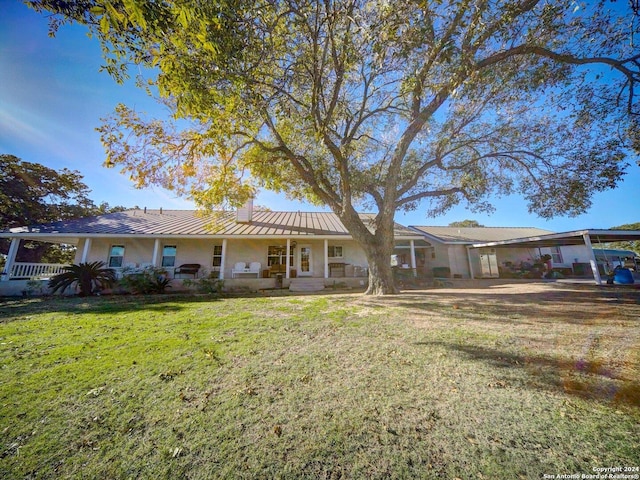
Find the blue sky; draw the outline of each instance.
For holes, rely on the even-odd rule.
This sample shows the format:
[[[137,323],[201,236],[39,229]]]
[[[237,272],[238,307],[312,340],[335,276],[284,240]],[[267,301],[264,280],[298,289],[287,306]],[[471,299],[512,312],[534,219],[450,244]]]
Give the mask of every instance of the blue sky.
[[[102,61],[98,41],[87,37],[85,28],[75,25],[62,27],[55,38],[49,38],[47,20],[18,1],[1,0],[0,5],[0,153],[14,154],[26,161],[39,163],[55,169],[67,168],[80,171],[92,192],[91,198],[97,203],[105,201],[112,205],[173,209],[193,208],[193,204],[159,188],[136,190],[126,176],[113,169],[103,168],[104,152],[95,128],[100,124],[100,118],[108,115],[119,102],[154,114],[158,114],[158,106],[132,84],[118,85],[105,73],[98,72]],[[397,220],[406,225],[446,225],[453,221],[472,218],[487,226],[533,226],[554,231],[565,231],[586,228],[608,228],[616,225],[640,221],[640,168],[633,162],[625,179],[617,189],[597,194],[590,212],[575,218],[560,217],[547,221],[527,212],[525,202],[518,197],[506,197],[495,201],[496,211],[491,215],[471,213],[460,206],[437,218],[427,218],[424,209],[398,215]],[[318,210],[314,207],[294,202],[269,192],[261,192],[255,203],[277,210]]]

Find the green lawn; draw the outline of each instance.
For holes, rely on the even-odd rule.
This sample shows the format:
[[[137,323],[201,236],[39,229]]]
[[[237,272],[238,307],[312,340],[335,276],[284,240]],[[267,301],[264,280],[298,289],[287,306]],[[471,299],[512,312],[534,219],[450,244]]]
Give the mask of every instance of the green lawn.
[[[403,478],[542,478],[544,474],[588,474],[601,467],[640,467],[640,292],[585,288],[570,289],[555,284],[524,295],[504,287],[489,291],[436,290],[406,293],[392,298],[367,298],[357,294],[209,299],[205,297],[117,297],[0,301],[0,478]]]

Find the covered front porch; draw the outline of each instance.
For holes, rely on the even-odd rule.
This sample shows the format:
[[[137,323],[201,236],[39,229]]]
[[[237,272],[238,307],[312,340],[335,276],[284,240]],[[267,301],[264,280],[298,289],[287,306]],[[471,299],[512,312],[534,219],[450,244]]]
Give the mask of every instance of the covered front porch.
[[[307,237],[233,238],[214,238],[210,236],[200,238],[174,237],[108,236],[47,238],[62,243],[76,245],[75,263],[100,261],[117,272],[118,277],[149,267],[160,268],[172,279],[172,291],[182,290],[184,279],[195,280],[202,278],[216,278],[224,281],[226,289],[252,289],[288,288],[293,284],[304,284],[303,279],[318,279],[326,287],[344,287],[357,288],[366,287],[368,280],[368,262],[362,249],[350,237],[312,238]],[[0,283],[0,295],[21,295],[26,291],[33,294],[46,293],[47,279],[63,271],[64,264],[51,264],[23,263],[15,261],[19,241],[25,237],[13,238]],[[402,253],[403,263],[399,266],[414,276],[418,270],[418,261],[424,257],[418,240],[402,240],[397,242],[398,251]]]

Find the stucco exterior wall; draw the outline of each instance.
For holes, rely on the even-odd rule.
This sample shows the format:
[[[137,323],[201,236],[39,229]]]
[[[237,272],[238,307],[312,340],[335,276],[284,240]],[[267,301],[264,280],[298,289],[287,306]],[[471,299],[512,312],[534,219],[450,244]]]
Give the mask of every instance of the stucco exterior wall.
[[[561,251],[563,259],[563,266],[571,267],[573,263],[590,263],[590,257],[586,245],[577,245],[575,246],[565,246],[561,247]],[[593,250],[597,252],[597,247]],[[555,262],[553,266],[556,266]]]
[[[138,266],[152,263],[155,240],[151,238],[142,239],[134,238],[109,239],[93,238],[89,252],[86,259],[88,262],[101,261],[108,263],[112,245],[123,245],[125,249],[123,265]],[[156,264],[161,265],[163,246],[176,246],[175,267],[188,263],[196,263],[201,265],[200,276],[205,275],[213,270],[213,261],[214,247],[223,245],[222,239],[160,239]],[[286,239],[228,239],[227,243],[224,270],[224,279],[231,279],[233,266],[239,262],[259,262],[262,270],[267,268],[269,246],[286,246]],[[293,262],[291,268],[299,271],[299,254],[301,245],[309,245],[312,250],[312,277],[325,277],[324,240],[295,239],[297,246],[294,250]],[[343,258],[329,258],[328,262],[341,262],[356,266],[368,267],[365,253],[353,240],[330,240],[328,246],[342,246]],[[80,240],[75,261],[80,263],[84,249],[85,240]],[[169,268],[169,273],[173,274],[173,269]]]
[[[449,253],[448,246],[443,244],[433,243],[433,253],[436,254],[429,259],[429,265],[431,268],[438,267],[450,267]]]
[[[154,240],[141,238],[111,239],[91,238],[91,247],[88,253],[86,260],[88,262],[100,261],[108,263],[111,247],[114,245],[125,245],[125,251],[123,261],[123,265],[132,264],[151,263],[154,245]],[[85,240],[80,240],[75,259],[76,263],[80,262],[84,250]]]
[[[499,266],[503,266],[506,262],[510,262],[514,265],[519,265],[524,262],[533,264],[537,256],[537,249],[534,250],[526,248],[497,248],[496,253]]]

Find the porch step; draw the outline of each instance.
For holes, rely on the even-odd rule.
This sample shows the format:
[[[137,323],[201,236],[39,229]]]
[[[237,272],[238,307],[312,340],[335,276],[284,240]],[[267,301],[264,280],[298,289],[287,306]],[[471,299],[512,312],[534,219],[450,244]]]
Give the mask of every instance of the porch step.
[[[320,291],[324,289],[325,287],[323,278],[295,278],[291,280],[289,290],[293,292],[305,292]]]

